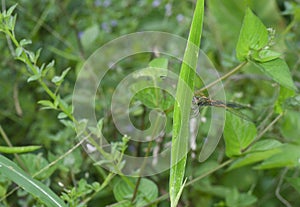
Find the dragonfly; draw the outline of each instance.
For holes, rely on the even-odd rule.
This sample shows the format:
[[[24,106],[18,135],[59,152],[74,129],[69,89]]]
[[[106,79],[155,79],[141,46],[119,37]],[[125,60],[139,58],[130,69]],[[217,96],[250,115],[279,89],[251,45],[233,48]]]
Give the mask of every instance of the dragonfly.
[[[253,122],[252,121],[248,116],[239,111],[241,109],[252,109],[250,108],[252,107],[239,104],[232,102],[225,102],[218,100],[214,100],[207,97],[203,95],[199,96],[194,96],[193,99],[193,106],[196,106],[197,108],[197,112],[199,112],[199,109],[203,107],[209,106],[216,107],[220,107],[225,109],[243,119],[249,121]],[[195,108],[196,107],[192,108],[195,109]]]

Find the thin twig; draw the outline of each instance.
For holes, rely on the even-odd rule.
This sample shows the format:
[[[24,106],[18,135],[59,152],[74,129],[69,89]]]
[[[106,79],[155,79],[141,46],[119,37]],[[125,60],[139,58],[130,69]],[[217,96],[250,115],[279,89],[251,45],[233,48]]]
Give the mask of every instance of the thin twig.
[[[283,115],[282,113],[278,115],[266,128],[257,135],[257,136],[247,148],[242,151],[246,151],[254,145],[267,131],[280,119]]]
[[[195,95],[198,95],[202,93],[202,92],[215,85],[219,82],[225,79],[233,74],[239,70],[249,62],[243,62],[237,66],[233,69],[221,77],[204,87],[199,90],[195,91]]]
[[[13,92],[13,96],[15,109],[18,116],[22,117],[23,113],[19,100],[18,82],[17,84],[17,81],[14,85]]]
[[[283,181],[284,177],[286,174],[288,170],[288,168],[285,168],[282,173],[279,180],[278,184],[276,188],[275,194],[278,199],[279,200],[287,207],[292,207],[292,205],[285,199],[281,196],[280,191]]]
[[[265,129],[259,133],[259,134],[254,141],[254,142],[261,138],[277,121],[283,116],[283,113],[279,114]]]

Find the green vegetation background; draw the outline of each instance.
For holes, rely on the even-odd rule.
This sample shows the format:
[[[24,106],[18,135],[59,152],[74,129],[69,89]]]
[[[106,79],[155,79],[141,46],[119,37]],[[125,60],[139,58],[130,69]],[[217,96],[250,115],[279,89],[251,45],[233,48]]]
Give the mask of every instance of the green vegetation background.
[[[19,40],[24,38],[31,40],[32,44],[26,46],[31,52],[43,48],[37,64],[48,63],[55,59],[55,66],[50,71],[45,81],[49,88],[56,88],[50,79],[60,74],[67,68],[71,68],[59,89],[59,95],[67,104],[71,104],[72,94],[76,76],[83,63],[94,50],[111,40],[125,34],[141,31],[164,31],[187,38],[195,3],[191,1],[153,0],[97,0],[93,1],[69,0],[61,1],[49,0],[37,1],[22,0],[18,1],[4,1],[7,8],[18,2],[16,10],[17,18],[15,33]],[[12,49],[5,35],[0,35],[0,99],[1,103],[0,114],[1,127],[13,146],[41,145],[41,148],[31,153],[19,154],[23,169],[32,175],[69,150],[78,142],[75,132],[65,118],[57,110],[45,110],[37,101],[50,99],[38,82],[26,82],[29,76],[25,65],[12,56]],[[248,4],[266,26],[276,29],[274,50],[281,53],[289,66],[296,86],[300,87],[300,1],[271,0],[267,1],[254,0],[250,1],[229,0],[225,1],[211,0],[206,2],[201,48],[210,58],[220,73],[225,73],[240,63],[236,58],[235,49],[246,8]],[[229,172],[222,170],[184,189],[180,206],[259,206],[270,207],[283,205],[283,200],[289,201],[293,207],[299,205],[300,180],[293,180],[299,176],[299,170],[296,166],[288,172],[284,167],[263,171],[259,171],[247,166]],[[48,186],[58,195],[64,194],[63,198],[74,206],[105,206],[117,202],[112,189],[120,179],[117,175],[105,188],[94,194],[97,188],[96,182],[101,184],[108,175],[107,171],[98,166],[94,166],[93,162],[82,148],[78,147],[47,171],[36,178]],[[240,102],[252,104],[256,108],[268,110],[268,106],[273,104],[278,94],[268,79],[258,69],[252,69],[256,72],[250,74],[246,70],[224,82],[227,96]],[[127,69],[147,65],[151,58],[149,53],[121,63],[114,71],[108,74],[103,85],[103,93],[96,106],[100,118],[108,116],[107,106],[115,86],[124,76]],[[299,143],[299,133],[296,129],[300,127],[299,111],[292,111],[265,135],[266,138],[273,138],[286,143]],[[0,202],[0,206],[43,206],[33,196],[21,189],[6,198],[7,193],[15,187],[8,179],[0,174],[0,197],[5,198]],[[222,141],[211,161],[202,164],[189,155],[186,176],[196,177],[217,164],[224,156],[224,145]],[[160,196],[168,192],[168,171],[149,178],[158,186]],[[110,120],[105,118],[103,132],[117,142],[121,137],[110,124]],[[19,164],[18,157],[7,153],[7,157]],[[158,206],[169,206],[168,202],[165,198]],[[238,205],[236,199],[242,199],[249,201]],[[8,146],[4,139],[0,139],[0,146]],[[139,125],[141,121],[137,119],[135,124]],[[236,81],[234,85],[230,84],[232,80]]]

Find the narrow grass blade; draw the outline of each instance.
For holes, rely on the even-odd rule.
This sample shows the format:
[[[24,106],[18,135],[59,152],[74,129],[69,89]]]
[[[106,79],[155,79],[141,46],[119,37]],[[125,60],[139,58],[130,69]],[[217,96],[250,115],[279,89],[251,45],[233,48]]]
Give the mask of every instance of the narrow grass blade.
[[[24,189],[26,191],[31,194],[35,197],[39,198],[41,202],[43,202],[46,206],[53,207],[64,207],[66,206],[64,202],[53,192],[45,185],[42,183],[38,181],[33,179],[29,176],[20,168],[13,162],[1,155],[0,156],[0,173],[2,176],[6,176],[6,177],[14,182]]]
[[[195,70],[197,64],[202,30],[204,10],[204,0],[198,0],[196,6],[191,26],[189,35],[188,42],[184,56],[177,87],[176,98],[176,102],[174,107],[173,124],[173,130],[172,145],[171,158],[170,181],[169,180],[171,206],[176,207],[182,190],[186,161],[186,154],[188,146],[189,136],[189,119],[194,88],[194,84]]]

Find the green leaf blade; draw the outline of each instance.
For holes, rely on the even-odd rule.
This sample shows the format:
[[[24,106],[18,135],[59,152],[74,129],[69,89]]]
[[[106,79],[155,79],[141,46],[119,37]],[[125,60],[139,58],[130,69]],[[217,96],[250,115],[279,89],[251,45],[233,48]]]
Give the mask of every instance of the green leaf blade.
[[[279,148],[281,151],[273,156],[267,159],[261,164],[255,167],[255,169],[259,169],[261,170],[277,168],[286,167],[291,167],[291,168],[300,166],[299,159],[300,161],[300,146],[296,145],[288,144],[284,144]]]
[[[33,179],[29,176],[20,168],[13,162],[1,155],[0,156],[0,173],[17,184],[25,190],[30,193],[34,196],[39,198],[44,204],[50,207],[66,207],[65,203],[52,191],[45,185],[42,183],[38,181]]]
[[[238,41],[236,48],[236,52],[237,58],[241,61],[247,60],[250,55],[252,49],[253,50],[259,50],[266,46],[268,42],[268,33],[267,29],[257,16],[255,16],[251,10],[252,9],[247,8],[245,17],[244,18],[243,22]]]
[[[294,91],[297,90],[296,86],[295,86],[290,73],[289,68],[287,64],[283,59],[278,58],[274,60],[261,63],[255,63],[262,71],[264,73],[278,83],[283,86]]]
[[[142,178],[139,186],[135,201],[135,206],[144,206],[154,200],[158,197],[158,189],[155,183],[152,181],[148,179]],[[125,178],[127,179],[121,180],[114,186],[113,192],[115,197],[118,202],[121,202],[125,200],[130,201],[134,193],[136,183],[136,179],[129,179]]]
[[[184,178],[187,155],[186,155],[188,144],[189,139],[187,139],[189,135],[189,117],[191,109],[191,104],[193,95],[195,78],[195,70],[197,63],[201,37],[202,31],[204,12],[204,0],[197,0],[196,6],[191,26],[187,45],[184,56],[177,87],[176,96],[176,101],[174,105],[173,122],[172,148],[171,151],[171,164],[169,186],[169,191],[170,195],[171,205],[173,207],[177,206],[179,196],[182,190],[182,185]],[[199,49],[196,51],[194,50]]]
[[[256,137],[257,131],[255,126],[253,123],[246,120],[240,118],[228,112],[226,114],[226,119],[224,131],[224,136],[226,148],[226,155],[229,157],[237,156],[242,154],[244,149],[246,149]]]

